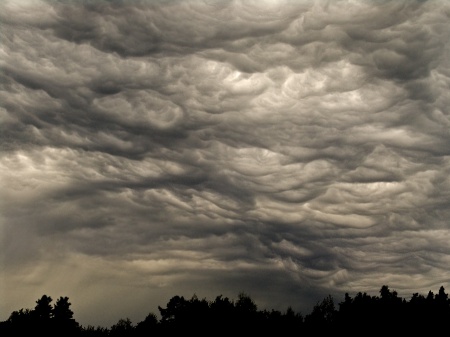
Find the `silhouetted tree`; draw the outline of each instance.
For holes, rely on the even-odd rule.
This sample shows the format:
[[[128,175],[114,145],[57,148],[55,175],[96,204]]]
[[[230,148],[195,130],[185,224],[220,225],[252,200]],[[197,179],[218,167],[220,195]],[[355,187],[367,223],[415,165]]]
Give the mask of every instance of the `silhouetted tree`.
[[[36,305],[34,311],[34,315],[40,320],[48,320],[53,317],[53,309],[51,305],[52,299],[50,296],[44,295],[41,298],[36,301]]]
[[[167,304],[166,308],[162,308],[161,306],[157,306],[160,312],[161,318],[161,323],[166,324],[174,322],[180,315],[184,309],[187,305],[186,301],[183,296],[180,296],[176,295],[171,298]]]
[[[61,321],[65,321],[73,319],[73,313],[70,307],[71,304],[68,297],[60,297],[56,302],[56,303],[53,309],[53,317],[57,320]]]
[[[9,315],[8,322],[9,322],[16,325],[22,325],[29,324],[32,319],[33,314],[32,310],[28,309],[21,309],[18,311],[13,311],[10,316]]]
[[[71,304],[68,297],[63,297],[61,296],[56,302],[53,308],[53,324],[55,331],[58,335],[73,336],[78,335],[80,331],[79,324],[73,318],[73,313],[70,308]]]
[[[232,331],[234,328],[233,324],[234,324],[236,315],[235,311],[234,302],[227,297],[223,297],[222,295],[219,295],[209,305],[210,309],[210,321],[212,326],[216,329],[227,333]]]
[[[184,319],[185,319],[184,326],[189,329],[192,328],[198,334],[211,334],[210,327],[210,309],[208,301],[205,299],[200,299],[194,294],[190,300],[188,301]]]
[[[250,296],[245,293],[242,292],[238,294],[238,299],[235,304],[236,309],[241,313],[244,314],[254,314],[257,310],[257,306]]]
[[[124,318],[126,319],[119,319],[119,320],[116,324],[112,325],[110,329],[109,336],[118,337],[133,336],[135,328],[129,318]]]
[[[145,319],[137,324],[135,329],[136,331],[136,336],[138,337],[145,336],[158,335],[160,332],[159,327],[159,323],[157,317],[154,313],[149,313],[145,318]]]
[[[53,316],[53,308],[51,304],[52,300],[51,296],[44,295],[36,301],[36,305],[32,313],[33,315],[33,327],[36,333],[40,334],[44,334],[53,336],[54,334],[52,322],[51,320]]]
[[[323,299],[322,302],[316,304],[313,308],[312,312],[305,316],[305,321],[306,327],[310,330],[314,329],[317,332],[326,332],[330,331],[334,327],[335,319],[337,312],[335,308],[333,296],[329,295]]]
[[[403,315],[403,311],[401,310],[402,304],[402,298],[398,297],[397,291],[391,291],[387,285],[383,285],[380,290],[380,297],[377,303],[376,313],[376,317],[379,323],[386,326],[401,325],[405,319]]]
[[[259,312],[258,332],[264,335],[270,334],[271,335],[288,335],[301,333],[303,326],[303,315],[295,313],[293,309],[289,306],[284,314],[280,311],[272,309],[273,310],[263,310]]]
[[[448,294],[445,293],[445,289],[442,285],[439,289],[438,294],[435,295],[433,309],[432,307],[432,312],[435,319],[430,323],[437,326],[444,325],[449,322],[448,319],[450,316],[450,302],[448,298]]]
[[[282,325],[285,329],[286,332],[290,331],[294,331],[297,329],[301,329],[303,328],[304,318],[302,314],[301,313],[297,313],[289,306],[286,311],[283,317],[282,318]]]
[[[345,293],[344,297],[344,301],[339,303],[339,309],[337,314],[340,327],[346,327],[351,323],[354,318],[353,313],[353,300],[348,293]]]
[[[193,330],[197,335],[205,333],[210,333],[209,329],[210,323],[209,316],[210,318],[210,310],[209,303],[204,299],[201,300],[194,294],[190,300],[186,300],[183,296],[174,296],[169,301],[166,308],[158,307],[161,314],[161,323],[165,330],[170,331],[173,333],[189,330]]]
[[[448,294],[445,293],[445,289],[442,285],[439,289],[438,295],[437,293],[435,296],[435,301],[438,305],[443,307],[444,308],[448,307],[449,303],[448,298]]]
[[[35,320],[32,309],[21,309],[17,311],[13,311],[10,315],[8,319],[2,326],[2,336],[25,336],[29,335],[34,332],[35,328]]]
[[[188,304],[185,298],[181,296],[176,295],[171,298],[167,304],[166,308],[162,308],[161,306],[157,306],[160,312],[161,318],[160,322],[164,330],[170,333],[174,333],[179,330],[183,328],[184,323],[186,319],[186,315],[185,315]]]
[[[243,333],[249,333],[252,331],[256,330],[257,324],[258,323],[257,306],[251,297],[247,294],[243,292],[238,293],[238,298],[235,304],[235,312],[236,310],[235,320],[236,324]]]
[[[82,327],[81,330],[81,336],[84,337],[105,337],[109,336],[109,329],[104,327],[99,326],[95,327],[91,325],[86,326],[88,327]]]

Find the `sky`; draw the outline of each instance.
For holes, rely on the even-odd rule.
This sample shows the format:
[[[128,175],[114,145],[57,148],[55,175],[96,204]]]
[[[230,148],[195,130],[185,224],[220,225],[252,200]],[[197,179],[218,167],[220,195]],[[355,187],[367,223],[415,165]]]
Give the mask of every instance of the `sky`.
[[[337,309],[346,292],[352,297],[361,291],[377,297],[383,284],[407,300],[414,294],[437,293],[441,285],[450,293],[450,1],[279,0],[57,1],[2,0],[0,4],[0,239],[0,320],[6,320],[13,311],[33,307],[41,296],[67,296],[79,324],[109,327],[125,317],[137,324],[176,295],[211,300],[220,295],[235,300],[241,292],[250,296],[260,309],[285,311],[288,306],[304,315],[328,295],[332,295]]]

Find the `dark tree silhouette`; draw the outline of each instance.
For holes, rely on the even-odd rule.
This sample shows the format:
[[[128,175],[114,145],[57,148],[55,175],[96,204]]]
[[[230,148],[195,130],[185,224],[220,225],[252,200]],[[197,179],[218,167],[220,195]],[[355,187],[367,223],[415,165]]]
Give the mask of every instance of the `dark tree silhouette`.
[[[435,318],[434,323],[438,326],[443,326],[447,323],[449,323],[448,317],[450,317],[450,302],[443,286],[441,286],[437,294],[435,295],[433,309],[432,307],[432,312]]]
[[[222,295],[218,295],[213,302],[211,302],[209,306],[210,310],[210,324],[216,329],[225,333],[230,333],[234,328],[233,324],[235,321],[235,311],[234,302],[227,297],[223,297]]]
[[[161,323],[164,329],[173,333],[177,333],[188,330],[195,331],[197,335],[209,333],[208,329],[210,312],[209,307],[209,303],[204,299],[201,300],[194,294],[190,300],[186,300],[183,296],[174,296],[169,301],[166,308],[158,307],[161,315]]]
[[[322,302],[316,304],[313,308],[311,313],[305,316],[305,324],[308,330],[314,330],[318,332],[327,332],[334,328],[335,320],[337,313],[335,306],[333,296],[329,295],[323,299]]]
[[[161,316],[161,323],[166,324],[168,324],[174,322],[177,318],[179,319],[187,305],[186,301],[182,295],[181,297],[177,295],[173,297],[172,297],[167,304],[167,308],[163,308],[160,306],[158,306]]]
[[[53,309],[51,305],[52,299],[50,296],[44,295],[41,298],[36,301],[36,305],[34,310],[34,314],[38,320],[48,320],[53,317]]]
[[[68,297],[61,297],[57,300],[53,310],[53,327],[56,334],[60,335],[64,334],[66,336],[76,336],[79,332],[79,325],[73,318],[73,312],[70,308],[71,304]]]
[[[259,326],[258,321],[260,317],[258,314],[257,306],[250,296],[244,292],[238,293],[238,298],[235,304],[235,310],[236,314],[234,318],[235,323],[239,329],[243,333],[250,333],[257,330]]]
[[[153,334],[154,335],[156,335],[160,333],[159,324],[157,317],[154,313],[149,313],[145,318],[143,321],[139,322],[136,326],[136,336],[139,337],[149,336]]]
[[[109,336],[109,329],[99,326],[95,327],[91,325],[86,326],[88,327],[82,327],[81,329],[80,336],[85,337],[105,337]]]
[[[53,337],[54,333],[51,319],[53,318],[53,308],[51,304],[52,300],[51,296],[44,295],[36,301],[36,305],[33,314],[33,321],[32,325],[36,333],[49,335]]]
[[[119,321],[110,328],[109,336],[117,337],[132,336],[134,332],[135,328],[132,323],[132,321],[128,318],[124,318],[126,319],[119,319]]]
[[[238,294],[238,300],[236,301],[235,306],[238,312],[242,313],[244,315],[251,314],[249,315],[254,314],[257,310],[257,306],[250,296],[245,293],[242,292]]]
[[[31,334],[34,330],[34,323],[35,321],[32,309],[20,309],[20,310],[12,312],[7,321],[3,322],[0,335],[9,336],[17,335],[18,336],[26,336]]]
[[[293,331],[297,328],[298,329],[302,328],[303,322],[304,322],[304,318],[302,314],[301,313],[297,313],[289,306],[286,311],[284,315],[283,317],[282,315],[281,325],[284,329],[286,332]]]
[[[73,319],[73,313],[70,307],[71,304],[68,297],[60,297],[56,302],[56,303],[53,309],[53,316],[56,320],[63,321],[67,321]]]

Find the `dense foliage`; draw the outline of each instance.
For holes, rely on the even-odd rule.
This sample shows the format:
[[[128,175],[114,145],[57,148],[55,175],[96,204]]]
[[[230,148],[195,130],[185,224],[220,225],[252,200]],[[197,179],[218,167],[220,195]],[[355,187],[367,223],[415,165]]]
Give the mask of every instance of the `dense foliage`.
[[[194,295],[191,299],[186,299],[182,296],[175,296],[170,299],[165,308],[158,306],[160,319],[153,313],[149,313],[144,320],[134,325],[129,318],[120,319],[117,323],[108,328],[99,326],[83,326],[75,322],[68,297],[60,297],[52,307],[52,297],[45,295],[37,300],[35,309],[22,309],[12,312],[8,319],[0,323],[0,337],[43,335],[48,337],[59,336],[75,337],[88,336],[96,337],[105,336],[168,336],[180,333],[194,333],[198,336],[232,334],[257,334],[283,336],[288,334],[308,336],[313,334],[331,332],[342,332],[348,335],[357,335],[376,332],[391,333],[416,333],[421,332],[432,333],[444,331],[450,322],[450,301],[442,285],[436,295],[431,290],[426,296],[416,293],[408,300],[399,297],[396,291],[392,291],[384,284],[380,290],[380,296],[371,296],[360,292],[353,298],[346,293],[343,301],[336,308],[333,297],[329,295],[315,305],[310,313],[304,316],[288,307],[285,312],[274,310],[258,310],[257,305],[249,296],[243,293],[239,294],[237,300],[231,300],[221,295],[210,301],[198,298]]]

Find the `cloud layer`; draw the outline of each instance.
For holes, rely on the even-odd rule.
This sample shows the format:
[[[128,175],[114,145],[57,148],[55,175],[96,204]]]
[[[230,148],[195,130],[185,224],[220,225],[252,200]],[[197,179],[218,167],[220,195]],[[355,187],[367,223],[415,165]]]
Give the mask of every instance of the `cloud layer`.
[[[345,292],[364,291],[376,295],[384,283],[408,299],[414,292],[437,291],[441,285],[449,289],[450,149],[450,4],[445,1],[88,1],[7,1],[0,3],[1,36],[0,151],[2,264],[2,321],[14,310],[33,307],[40,295],[69,296],[77,320],[82,324],[110,326],[120,318],[129,317],[136,323],[175,295],[206,297],[211,300],[220,293],[235,299],[240,291],[248,293],[261,308],[286,309],[289,305],[305,314],[326,295],[333,294],[339,302]]]

